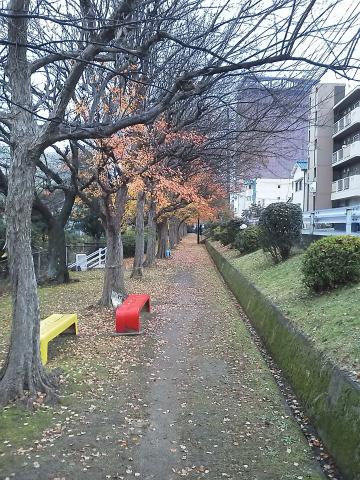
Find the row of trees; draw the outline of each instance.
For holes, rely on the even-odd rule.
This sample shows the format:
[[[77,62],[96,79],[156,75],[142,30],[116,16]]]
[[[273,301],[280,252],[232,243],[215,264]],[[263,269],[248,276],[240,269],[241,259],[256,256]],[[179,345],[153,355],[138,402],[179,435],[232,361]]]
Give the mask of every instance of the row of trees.
[[[240,86],[232,78],[289,72],[312,77],[327,68],[344,75],[352,75],[355,49],[358,39],[356,27],[359,13],[354,9],[342,8],[342,1],[334,0],[319,3],[315,0],[275,0],[267,5],[254,1],[241,2],[235,7],[227,0],[219,5],[205,4],[200,0],[101,0],[75,0],[34,2],[30,0],[10,0],[7,6],[0,4],[0,141],[9,147],[10,161],[7,173],[3,171],[1,181],[7,197],[6,208],[7,244],[12,285],[13,313],[9,353],[0,375],[0,404],[25,395],[31,401],[37,392],[45,392],[49,398],[54,396],[55,378],[42,368],[39,353],[39,308],[36,281],[31,251],[31,220],[34,209],[48,221],[49,240],[54,246],[53,276],[58,276],[57,267],[64,264],[58,243],[63,240],[63,229],[69,211],[77,198],[98,213],[107,232],[108,260],[102,301],[107,304],[109,291],[122,289],[120,220],[123,216],[129,192],[137,196],[137,229],[142,230],[143,204],[148,203],[148,225],[158,219],[159,239],[163,239],[161,221],[175,210],[184,209],[179,218],[188,216],[185,208],[204,207],[203,198],[208,200],[215,172],[220,176],[228,151],[234,160],[243,151],[253,152],[252,135],[238,136],[243,126],[234,129]],[[57,208],[47,212],[48,204],[37,192],[39,182],[53,195],[60,195],[62,200]],[[60,172],[45,158],[51,148],[59,158]],[[260,137],[264,132],[264,124],[249,120]],[[141,261],[133,272],[141,275]],[[216,134],[209,134],[217,123]]]

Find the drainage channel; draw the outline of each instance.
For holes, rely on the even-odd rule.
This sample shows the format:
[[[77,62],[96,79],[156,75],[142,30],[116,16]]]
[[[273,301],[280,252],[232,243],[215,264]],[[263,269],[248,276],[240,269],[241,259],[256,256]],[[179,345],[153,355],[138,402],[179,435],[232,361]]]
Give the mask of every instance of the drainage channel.
[[[326,477],[332,480],[343,480],[343,477],[337,467],[334,460],[328,451],[306,414],[300,402],[297,398],[292,388],[286,379],[281,370],[272,358],[258,334],[238,302],[229,289],[228,289],[241,313],[241,317],[248,329],[256,346],[261,353],[269,368],[293,416],[300,427],[308,443],[312,450],[314,457],[319,463]]]

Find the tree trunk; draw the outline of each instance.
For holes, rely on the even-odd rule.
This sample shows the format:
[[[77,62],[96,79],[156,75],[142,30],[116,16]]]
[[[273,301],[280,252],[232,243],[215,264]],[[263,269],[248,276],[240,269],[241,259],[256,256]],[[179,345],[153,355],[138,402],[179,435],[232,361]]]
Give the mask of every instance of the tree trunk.
[[[145,197],[145,193],[142,191],[138,193],[137,200],[136,218],[135,239],[135,254],[134,258],[133,269],[131,277],[138,278],[142,278],[143,274],[144,250],[144,215]]]
[[[31,99],[30,76],[26,54],[28,20],[25,15],[29,7],[28,1],[12,0],[9,5],[9,13],[14,15],[8,22],[8,30],[10,43],[8,61],[9,90],[11,91],[13,123],[10,140],[11,148],[11,162],[6,206],[7,224],[7,242],[10,276],[12,287],[12,319],[10,345],[5,364],[0,373],[0,404],[5,404],[17,398],[25,398],[31,405],[38,392],[46,393],[51,398],[54,394],[55,381],[44,370],[40,358],[39,343],[40,321],[36,279],[31,248],[31,213],[33,201],[35,166],[41,152],[34,150],[36,142],[36,127],[30,112],[32,108]]]
[[[44,372],[39,353],[39,334],[40,326],[39,309],[36,280],[31,249],[31,211],[32,207],[35,166],[31,169],[28,168],[29,159],[23,146],[19,145],[13,152],[6,209],[7,215],[7,242],[9,261],[9,268],[12,287],[13,305],[13,311],[10,347],[5,365],[0,375],[0,403],[4,404],[16,398],[24,398],[27,390],[29,394],[29,403],[33,400],[38,392],[53,393],[51,389],[54,385],[52,381]]]
[[[70,281],[70,278],[66,262],[66,243],[64,227],[61,219],[55,216],[50,222],[48,228],[48,266],[47,279],[52,282],[61,283],[66,283]]]
[[[103,289],[100,305],[108,306],[112,306],[111,299],[112,291],[122,294],[126,294],[124,279],[123,260],[123,248],[120,227],[114,228],[113,226],[105,228],[107,241],[106,247],[107,246],[105,267]]]
[[[180,243],[184,235],[183,236],[184,228],[184,220],[177,225],[177,234],[176,232],[177,238],[177,243]]]
[[[180,230],[181,235],[181,239],[184,238],[187,234],[187,225],[186,223],[182,223]]]
[[[169,219],[169,245],[171,250],[174,249],[178,242],[177,241],[176,233],[177,227],[177,219],[174,217],[173,217]]]
[[[105,232],[106,232],[107,245],[103,289],[102,296],[99,303],[105,306],[112,306],[111,299],[112,291],[125,295],[126,293],[124,278],[123,259],[123,246],[121,236],[121,221],[123,217],[127,198],[127,185],[122,185],[116,193],[114,203],[113,196],[107,195],[102,199],[104,215],[103,216]]]
[[[146,251],[146,258],[144,263],[144,267],[150,267],[154,265],[156,256],[156,225],[155,221],[156,209],[156,201],[151,200],[148,213],[147,229],[148,231]]]
[[[51,213],[51,212],[47,207],[43,205],[38,210],[42,215],[48,226],[48,253],[49,259],[47,277],[49,281],[59,283],[68,283],[70,279],[66,261],[66,241],[64,229],[72,211],[76,196],[73,190],[64,191],[64,201],[60,212],[56,215]],[[72,146],[73,158],[77,155],[77,150]]]
[[[158,233],[158,241],[157,258],[165,258],[166,256],[166,252],[168,241],[168,226],[167,219],[162,221],[157,225]]]

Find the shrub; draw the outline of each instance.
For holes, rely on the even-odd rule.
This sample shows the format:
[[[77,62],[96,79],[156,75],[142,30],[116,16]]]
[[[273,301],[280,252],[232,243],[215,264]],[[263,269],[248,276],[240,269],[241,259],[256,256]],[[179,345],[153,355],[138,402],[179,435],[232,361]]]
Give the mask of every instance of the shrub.
[[[211,238],[216,241],[218,241],[220,240],[221,228],[220,226],[215,226],[211,231]]]
[[[135,230],[129,229],[126,230],[126,231],[122,233],[123,252],[124,258],[134,257],[135,253]],[[147,232],[145,232],[145,247],[146,249],[147,236]]]
[[[277,264],[280,261],[285,260],[289,257],[292,246],[300,240],[302,224],[302,213],[301,208],[297,205],[289,203],[278,202],[271,204],[262,211],[259,221],[260,235],[260,243],[264,250],[269,252]]]
[[[228,228],[227,226],[223,226],[221,229],[219,236],[219,239],[221,243],[225,246],[230,244],[231,242],[231,233]]]
[[[237,219],[233,219],[228,222],[224,225],[222,227],[219,240],[220,240],[223,245],[229,245],[233,246],[235,241],[236,236],[240,230],[241,221]]]
[[[240,253],[245,254],[253,252],[260,248],[260,232],[258,226],[251,226],[247,228],[239,231],[235,239],[234,246]]]
[[[303,281],[312,290],[318,292],[335,288],[340,285],[352,283],[360,280],[360,238],[354,237],[347,235],[336,236],[324,238],[315,242],[309,246],[304,255],[302,270],[304,276]]]

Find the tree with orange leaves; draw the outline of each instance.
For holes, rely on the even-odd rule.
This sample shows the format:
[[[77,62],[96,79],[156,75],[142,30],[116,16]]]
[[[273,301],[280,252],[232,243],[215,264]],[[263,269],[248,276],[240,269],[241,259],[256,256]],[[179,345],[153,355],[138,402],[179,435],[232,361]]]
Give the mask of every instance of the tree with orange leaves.
[[[191,190],[187,187],[179,169],[168,167],[170,151],[172,155],[181,148],[182,152],[202,142],[201,137],[194,132],[184,131],[174,131],[162,117],[151,126],[139,125],[125,129],[119,134],[105,140],[96,141],[93,145],[95,153],[88,158],[85,179],[89,177],[89,187],[78,193],[87,205],[99,212],[106,234],[107,250],[102,297],[100,301],[101,305],[111,305],[111,291],[126,294],[122,264],[123,260],[121,234],[121,225],[128,197],[128,191],[137,196],[136,231],[136,252],[134,261],[133,276],[142,277],[144,250],[144,208],[147,196],[151,203],[156,201],[159,206],[165,205],[165,212],[169,208],[168,195],[181,199],[179,205],[185,205],[184,201],[193,201]]]
[[[168,196],[168,204],[160,208],[156,216],[158,224],[158,250],[157,254],[158,258],[163,258],[164,254],[164,247],[169,243],[170,249],[178,244],[184,232],[184,224],[189,221],[192,221],[199,216],[203,219],[211,219],[215,217],[216,213],[216,200],[224,197],[225,193],[221,186],[217,182],[214,174],[203,170],[201,162],[196,161],[192,165],[191,174],[186,178],[183,173],[182,179],[186,181],[186,189],[180,192],[176,198],[172,194]]]

